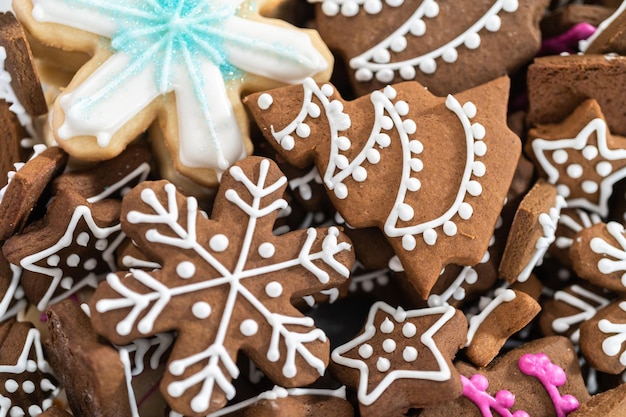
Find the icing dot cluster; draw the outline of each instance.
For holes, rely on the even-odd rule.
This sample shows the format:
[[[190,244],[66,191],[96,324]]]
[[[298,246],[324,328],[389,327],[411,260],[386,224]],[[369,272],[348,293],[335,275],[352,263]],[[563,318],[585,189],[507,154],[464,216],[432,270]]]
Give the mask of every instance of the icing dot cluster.
[[[394,331],[396,326],[387,316],[380,325],[378,330],[383,334],[390,335],[390,337],[384,339],[380,346],[380,349],[375,349],[371,344],[367,343],[362,344],[358,349],[359,356],[363,359],[368,359],[372,357],[375,352],[383,352],[389,354],[394,353],[398,347],[398,343],[393,339],[391,335]],[[403,348],[402,353],[402,357],[406,363],[414,362],[418,356],[418,352],[415,347],[410,345]],[[402,325],[401,332],[406,339],[412,339],[417,333],[417,328],[412,322],[407,322]],[[380,372],[387,372],[391,367],[391,363],[389,359],[380,355],[376,361],[376,369]]]
[[[481,43],[480,31],[495,32],[501,30],[501,19],[498,14],[502,12],[514,13],[518,8],[518,0],[498,0],[485,14],[462,33],[450,41],[422,55],[394,62],[394,54],[399,54],[405,52],[411,43],[410,37],[418,39],[428,35],[426,19],[435,19],[439,17],[439,6],[436,0],[424,0],[409,19],[386,38],[374,47],[350,60],[350,67],[356,70],[355,76],[358,81],[367,82],[374,80],[384,83],[389,83],[394,80],[396,73],[404,80],[411,80],[415,78],[418,71],[425,74],[434,74],[437,69],[437,59],[449,64],[457,61],[459,54],[458,50],[461,46],[471,50],[479,48]],[[329,5],[325,8],[343,12],[343,4],[340,8]],[[323,3],[336,4],[334,0],[327,0]],[[350,7],[351,13],[354,8]]]
[[[358,14],[361,9],[368,15],[378,15],[383,9],[385,4],[390,7],[398,7],[404,4],[404,0],[384,0],[384,2],[380,0],[321,0],[321,11],[327,16],[336,16],[340,14],[345,17],[352,17]],[[318,1],[320,0],[311,0],[311,2]]]

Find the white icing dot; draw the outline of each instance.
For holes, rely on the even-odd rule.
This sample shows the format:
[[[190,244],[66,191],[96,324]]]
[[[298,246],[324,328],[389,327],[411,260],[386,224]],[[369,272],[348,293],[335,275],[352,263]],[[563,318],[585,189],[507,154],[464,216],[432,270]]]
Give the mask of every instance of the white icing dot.
[[[483,125],[479,123],[475,123],[471,125],[472,131],[472,133],[475,139],[480,140],[484,139],[485,135],[486,135],[486,131]]]
[[[413,120],[409,119],[405,120],[404,120],[402,124],[407,134],[413,134],[416,132],[417,128],[416,124]]]
[[[388,85],[383,89],[383,93],[388,99],[393,100],[395,99],[397,95],[397,91],[392,86]]]
[[[335,195],[338,199],[343,199],[347,198],[348,194],[348,190],[346,185],[345,187],[345,184],[341,183],[335,185],[334,191]]]
[[[35,384],[31,381],[27,380],[22,383],[22,389],[25,393],[30,394],[34,392],[35,390]]]
[[[394,7],[398,7],[404,3],[404,0],[385,0],[385,1],[389,6]]]
[[[359,7],[356,3],[351,1],[346,1],[341,7],[341,14],[347,17],[351,17],[355,16],[358,12],[359,11]]]
[[[34,360],[30,359],[27,362],[27,368],[26,368],[28,372],[35,372],[38,368],[37,364]]]
[[[425,3],[424,15],[429,18],[433,18],[439,15],[439,6],[437,2],[431,0],[427,2],[429,3]]]
[[[405,250],[410,251],[414,250],[416,246],[417,243],[415,237],[412,235],[404,235],[402,238],[402,246]]]
[[[79,246],[86,247],[89,241],[90,237],[89,233],[85,232],[80,232],[76,238],[76,242]]]
[[[400,116],[405,116],[408,114],[409,110],[409,106],[407,102],[403,100],[400,100],[394,104],[394,107]]]
[[[418,191],[421,187],[421,182],[419,179],[415,178],[409,178],[406,184],[407,190],[413,192]]]
[[[443,226],[443,230],[446,235],[448,236],[452,236],[456,235],[457,231],[457,227],[455,223],[451,221],[446,221]]]
[[[371,70],[364,68],[359,68],[355,73],[355,79],[358,81],[363,82],[367,82],[372,80],[373,76],[373,74]]]
[[[283,149],[288,151],[292,150],[295,146],[295,142],[294,138],[290,135],[286,135],[280,140],[280,144]]]
[[[322,85],[321,90],[322,94],[327,97],[331,97],[333,95],[334,91],[334,87],[330,84],[326,83],[327,84]]]
[[[391,42],[390,47],[392,51],[397,53],[405,50],[407,46],[407,39],[403,36],[396,36]]]
[[[266,294],[271,298],[276,298],[280,296],[283,292],[283,287],[279,282],[273,281],[266,285],[265,290]]]
[[[383,6],[381,1],[377,0],[366,0],[363,6],[364,9],[366,13],[371,14],[377,14],[382,10]]]
[[[383,148],[389,147],[391,143],[391,139],[389,135],[385,133],[381,133],[376,136],[376,141],[379,146]]]
[[[418,66],[420,70],[421,71],[425,74],[432,74],[436,71],[437,67],[435,60],[431,58],[424,58],[419,64]]]
[[[567,167],[566,171],[568,175],[569,176],[574,179],[580,178],[583,174],[583,169],[581,165],[577,164],[572,164]]]
[[[486,169],[485,164],[479,161],[474,161],[472,164],[472,171],[475,176],[480,177],[484,176],[486,172]]]
[[[464,41],[464,45],[469,49],[475,49],[479,47],[481,42],[481,39],[478,33],[471,33],[466,35]]]
[[[414,211],[413,209],[410,205],[403,203],[398,206],[398,217],[403,221],[410,221],[414,216]]]
[[[74,284],[74,279],[71,277],[63,277],[59,282],[59,286],[65,290],[69,290]]]
[[[392,333],[394,329],[394,325],[392,321],[387,317],[386,317],[384,321],[381,323],[380,327],[380,331],[383,333],[388,334]]]
[[[9,417],[24,417],[25,415],[24,411],[21,407],[17,406],[12,406],[9,412]]]
[[[412,158],[409,163],[411,168],[414,172],[418,172],[422,171],[423,167],[423,163],[420,159],[416,158]]]
[[[394,75],[393,70],[386,68],[377,71],[375,76],[378,81],[382,83],[389,83],[393,81]]]
[[[405,65],[400,68],[399,73],[402,79],[406,80],[410,80],[414,79],[416,75],[416,71],[414,67],[409,65]]]
[[[426,229],[423,233],[423,238],[425,243],[431,246],[435,244],[437,239],[437,233],[434,229],[430,228],[432,229]]]
[[[345,151],[347,151],[349,148],[350,150],[351,142],[348,138],[344,136],[341,136],[337,138],[337,146],[340,150]]]
[[[28,412],[30,417],[34,417],[39,415],[43,413],[43,410],[37,405],[31,405],[30,407],[29,405]]]
[[[19,385],[15,380],[11,379],[7,379],[5,383],[5,389],[8,393],[12,393],[16,392],[19,387]]]
[[[456,49],[452,47],[448,47],[443,51],[442,55],[442,59],[447,63],[453,63],[457,61],[458,57],[458,53]]]
[[[568,159],[568,154],[565,150],[561,149],[557,150],[556,150],[552,153],[552,157],[553,161],[557,164],[564,164]]]
[[[485,23],[485,27],[488,31],[493,32],[497,32],[501,27],[501,20],[499,16],[497,15],[492,15],[487,18],[487,19]]]
[[[602,177],[606,177],[606,176],[610,175],[613,170],[612,164],[610,162],[606,161],[602,161],[597,164],[595,168],[597,173]]]
[[[393,129],[394,125],[393,120],[388,116],[384,116],[382,117],[381,118],[381,125],[382,129],[389,130]]]
[[[95,269],[98,263],[97,259],[93,258],[91,258],[84,262],[83,267],[86,271],[91,271]]]
[[[518,8],[519,5],[518,0],[504,0],[502,6],[503,10],[510,13],[515,12]]]
[[[424,35],[426,31],[426,26],[424,21],[420,19],[415,19],[410,25],[410,33],[413,35],[418,37]]]
[[[412,362],[416,360],[418,355],[417,349],[411,346],[408,346],[404,348],[403,353],[403,359],[407,362]]]
[[[391,365],[390,361],[386,358],[379,357],[377,361],[376,366],[378,371],[382,372],[386,372],[390,369]]]
[[[371,148],[366,151],[366,157],[368,161],[372,164],[376,164],[380,162],[380,154],[378,150]]]
[[[310,136],[311,130],[308,124],[304,123],[300,123],[296,128],[296,133],[299,137],[303,138],[307,138]]]
[[[375,52],[373,56],[373,60],[377,63],[389,63],[390,59],[391,59],[390,54],[388,50],[383,48],[378,48]]]
[[[465,202],[460,205],[458,213],[461,218],[465,220],[467,220],[471,218],[473,214],[473,209],[471,205]]]
[[[382,346],[384,351],[387,353],[392,353],[396,348],[396,342],[392,339],[385,339],[383,342]]]
[[[599,153],[598,148],[592,145],[588,145],[582,150],[582,154],[584,158],[588,160],[592,160],[596,158],[598,154]]]
[[[334,161],[336,165],[339,169],[345,169],[349,166],[349,162],[348,158],[344,155],[337,155],[336,157],[335,155]]]
[[[228,238],[223,234],[217,234],[210,238],[209,245],[210,249],[211,249],[216,252],[222,252],[226,250],[228,248],[229,242]]]
[[[76,254],[72,254],[68,256],[66,261],[67,265],[71,267],[75,267],[79,265],[80,261],[80,256],[79,256]]]
[[[275,247],[272,243],[266,242],[264,242],[259,246],[258,251],[259,254],[262,258],[267,259],[272,257],[275,253]]]
[[[598,189],[598,185],[595,181],[587,180],[582,182],[581,187],[584,192],[590,194],[596,193]]]
[[[210,305],[207,302],[201,301],[194,303],[192,307],[192,312],[195,317],[199,319],[205,319],[210,316],[212,310]]]
[[[310,116],[310,117],[315,118],[319,117],[321,113],[321,109],[316,103],[310,102],[307,107],[307,111]],[[322,87],[322,92],[324,92],[324,88],[325,86]],[[332,91],[332,86],[331,89]]]
[[[470,195],[475,196],[479,196],[482,192],[482,188],[481,184],[477,181],[472,180],[468,182],[467,186],[467,190]]]
[[[240,325],[240,332],[245,336],[252,336],[256,334],[258,330],[258,324],[255,320],[251,319],[245,319]]]
[[[570,190],[568,186],[563,184],[559,184],[558,186],[557,184],[557,193],[563,197],[566,198],[568,198],[570,194]]]
[[[60,257],[57,255],[52,255],[48,257],[46,261],[48,265],[54,267],[58,266],[58,265],[60,261]]]
[[[360,166],[359,166],[355,168],[353,173],[352,174],[353,179],[358,182],[362,182],[366,180],[367,178],[367,171],[364,167]]]
[[[417,332],[416,326],[412,323],[408,322],[403,325],[402,332],[403,335],[408,338],[411,338],[415,336]]]
[[[466,102],[463,106],[463,110],[465,114],[468,118],[472,118],[476,116],[477,112],[477,109],[475,105],[471,102]]]
[[[409,141],[409,148],[411,152],[416,154],[420,154],[422,153],[424,148],[422,143],[418,140],[413,140]]]
[[[192,262],[188,261],[181,261],[176,267],[176,272],[179,277],[184,279],[188,279],[192,277],[195,273],[196,272],[196,268],[194,264]]]
[[[373,353],[373,347],[368,344],[364,344],[359,347],[358,352],[358,353],[363,359],[367,359],[371,357]]]
[[[336,16],[339,12],[340,9],[338,4],[334,2],[328,1],[323,1],[322,4],[321,8],[323,13],[327,16]]]
[[[257,103],[258,107],[262,110],[267,110],[273,103],[273,98],[270,94],[266,93],[262,93],[258,98]]]
[[[483,156],[486,154],[487,150],[487,145],[484,143],[486,142],[475,142],[474,145],[474,151],[475,155],[479,156]]]

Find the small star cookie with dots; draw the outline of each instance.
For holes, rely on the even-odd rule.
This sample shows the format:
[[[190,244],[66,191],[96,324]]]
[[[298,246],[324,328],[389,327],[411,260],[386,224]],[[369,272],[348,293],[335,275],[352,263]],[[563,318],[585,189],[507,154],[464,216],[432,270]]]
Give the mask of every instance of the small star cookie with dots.
[[[467,323],[461,311],[449,305],[404,311],[401,307],[394,308],[383,302],[377,302],[371,307],[364,329],[358,336],[333,351],[331,369],[335,377],[348,385],[356,388],[361,416],[401,415],[411,408],[421,408],[452,400],[461,394],[460,378],[451,362],[457,351],[466,343]]]

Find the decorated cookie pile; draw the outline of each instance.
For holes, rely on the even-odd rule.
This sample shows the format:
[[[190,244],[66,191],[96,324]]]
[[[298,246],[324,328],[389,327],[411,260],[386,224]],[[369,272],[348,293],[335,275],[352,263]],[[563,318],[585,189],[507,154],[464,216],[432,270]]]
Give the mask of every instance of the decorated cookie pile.
[[[505,417],[626,415],[626,121],[623,94],[626,78],[626,3],[534,0],[15,0],[0,7],[0,178],[0,416],[170,417],[241,416],[448,416]]]

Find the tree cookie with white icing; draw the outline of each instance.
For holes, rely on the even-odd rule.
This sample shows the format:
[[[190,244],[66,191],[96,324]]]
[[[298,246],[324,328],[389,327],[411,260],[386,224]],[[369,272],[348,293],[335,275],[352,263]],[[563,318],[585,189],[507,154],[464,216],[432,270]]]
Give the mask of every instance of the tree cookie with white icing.
[[[94,0],[18,0],[14,5],[15,12],[29,34],[42,44],[64,50],[81,52],[92,57],[76,73],[70,83],[56,99],[51,111],[51,130],[54,140],[71,155],[86,160],[100,160],[113,158],[152,124],[157,122],[167,144],[165,154],[160,155],[161,164],[173,164],[179,173],[203,185],[215,185],[220,175],[229,165],[251,153],[246,116],[240,101],[240,91],[255,91],[287,83],[298,83],[308,76],[327,81],[332,69],[332,56],[315,32],[296,28],[280,21],[261,17],[256,10],[263,5],[246,1],[176,1],[120,0],[105,2]]]
[[[446,98],[436,97],[417,82],[400,83],[349,102],[342,99],[331,84],[320,85],[308,78],[302,86],[292,86],[247,96],[244,101],[266,138],[289,163],[302,167],[315,162],[334,206],[349,225],[356,228],[377,227],[382,230],[393,248],[412,285],[425,300],[446,264],[476,265],[484,258],[513,177],[521,150],[520,139],[507,127],[506,118],[509,81],[503,77],[479,87]]]

